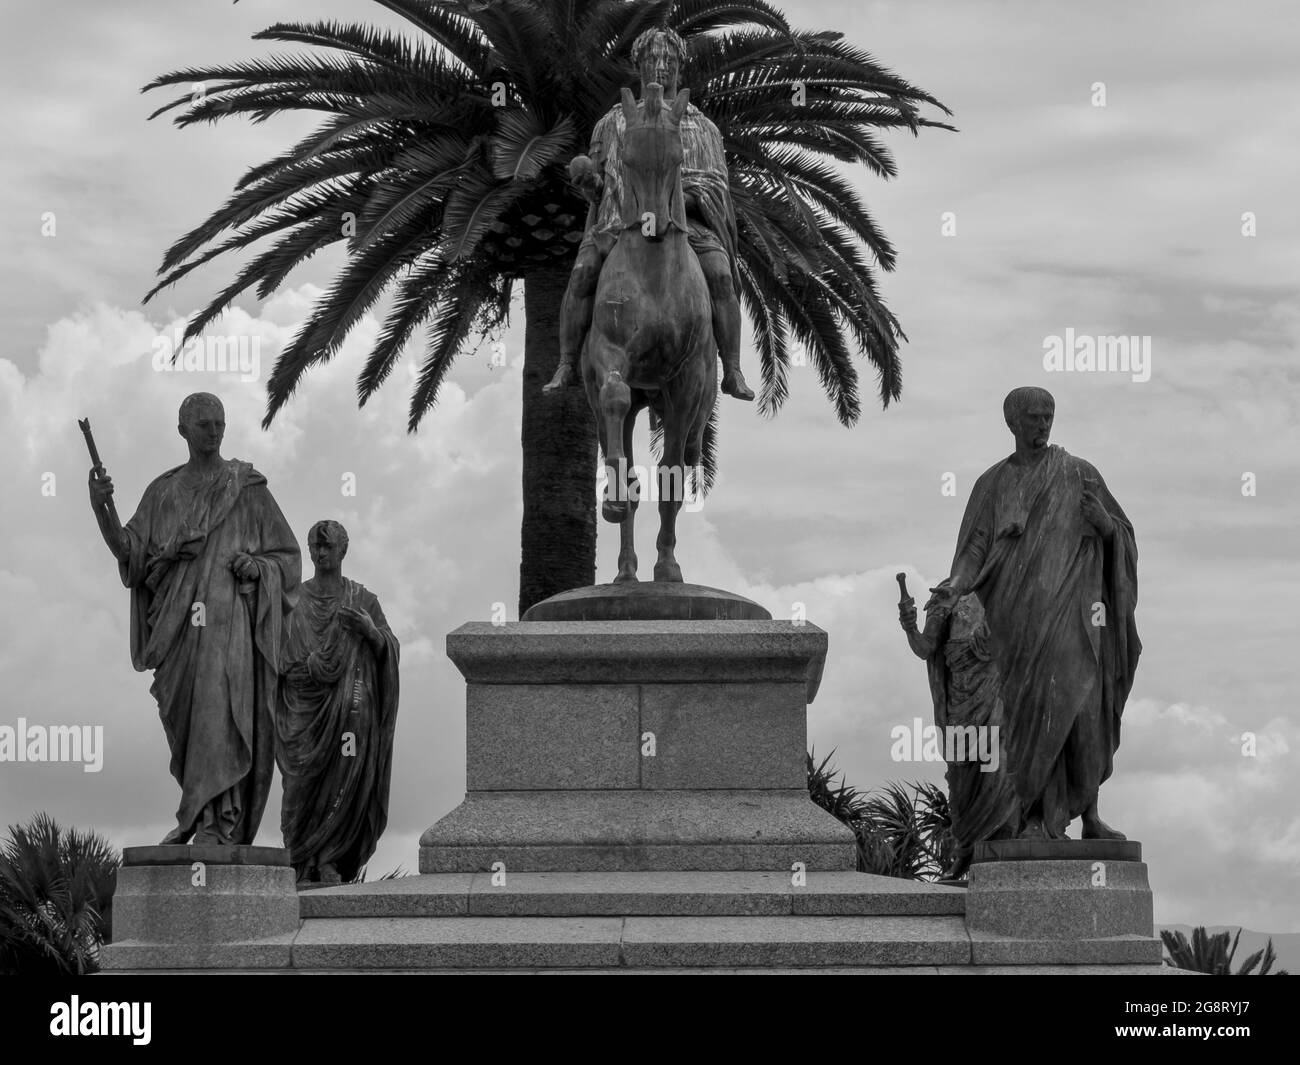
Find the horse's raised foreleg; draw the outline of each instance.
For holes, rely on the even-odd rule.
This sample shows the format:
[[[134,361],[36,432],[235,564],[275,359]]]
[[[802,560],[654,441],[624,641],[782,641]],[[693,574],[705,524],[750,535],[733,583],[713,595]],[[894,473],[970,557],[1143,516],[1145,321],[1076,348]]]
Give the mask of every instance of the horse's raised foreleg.
[[[629,513],[628,484],[628,461],[624,446],[625,435],[624,427],[631,404],[631,391],[618,370],[608,370],[598,393],[598,416],[604,423],[604,435],[606,443],[605,460],[607,471],[607,481],[601,515],[609,522],[622,523]]]
[[[642,487],[633,467],[628,477],[629,508],[626,516],[620,526],[620,547],[618,559],[618,571],[614,581],[619,582],[637,581],[637,570],[638,562],[634,545],[634,522]],[[633,453],[632,441],[636,415],[636,410],[631,410],[624,420],[623,429],[623,453],[630,467]]]

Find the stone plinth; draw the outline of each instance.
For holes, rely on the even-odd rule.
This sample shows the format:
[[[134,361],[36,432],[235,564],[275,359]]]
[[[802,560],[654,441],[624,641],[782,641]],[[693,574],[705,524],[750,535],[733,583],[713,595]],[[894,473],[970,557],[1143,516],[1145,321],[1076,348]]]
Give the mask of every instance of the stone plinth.
[[[287,849],[249,846],[168,846],[125,848],[113,899],[113,942],[104,949],[103,966],[106,970],[237,968],[280,968],[289,965],[291,945],[299,924],[299,903]]]
[[[1070,860],[1142,862],[1141,842],[1127,840],[1082,840],[1066,839],[1052,840],[1006,839],[976,843],[972,859],[976,863],[1006,861]]]
[[[1013,840],[978,845],[970,870],[966,914],[974,964],[1086,964],[1159,963],[1163,952],[1153,924],[1153,899],[1139,843],[1133,841]]]
[[[420,855],[421,873],[489,870],[496,861],[515,871],[788,870],[795,861],[820,870],[853,869],[855,849],[851,832],[809,801],[806,788],[806,712],[819,684],[827,646],[827,633],[813,625],[765,620],[524,621],[502,625],[470,623],[447,636],[448,653],[467,680],[467,795],[462,804],[423,834]]]
[[[695,620],[771,620],[770,612],[752,600],[718,589],[686,583],[654,582],[624,582],[592,586],[566,591],[534,605],[520,619],[527,622],[556,621]]]

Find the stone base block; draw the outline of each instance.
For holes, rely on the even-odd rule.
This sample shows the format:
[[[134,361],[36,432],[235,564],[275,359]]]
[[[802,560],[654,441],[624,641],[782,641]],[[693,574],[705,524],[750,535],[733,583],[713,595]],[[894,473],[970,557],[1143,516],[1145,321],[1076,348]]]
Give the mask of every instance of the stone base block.
[[[448,654],[467,680],[467,794],[463,803],[428,830],[421,839],[421,873],[478,872],[502,862],[510,872],[787,871],[798,861],[807,870],[852,870],[856,853],[852,832],[811,802],[806,791],[807,707],[819,685],[827,647],[827,633],[813,625],[760,618],[705,620],[676,616],[684,605],[720,601],[767,613],[746,600],[708,589],[670,590],[619,585],[575,591],[548,602],[569,620],[465,625],[447,636]],[[598,602],[603,620],[581,619]]]
[[[733,682],[723,683],[605,684],[599,683],[509,684],[472,684],[467,693],[467,791],[630,789],[793,789],[806,786],[806,682]]]
[[[125,849],[113,899],[113,943],[104,948],[104,969],[260,968],[288,966],[290,945],[300,923],[298,897],[288,851],[280,848],[161,846]]]
[[[966,911],[972,930],[1022,939],[1085,940],[1127,935],[1154,937],[1153,904],[1145,863],[1058,860],[980,862],[971,866]]]
[[[420,873],[487,871],[501,861],[508,872],[569,872],[790,870],[794,862],[802,862],[807,870],[852,870],[857,853],[851,831],[810,802],[805,789],[757,791],[594,791],[470,792],[462,804],[424,833],[420,841]]]
[[[1028,857],[1018,860],[1001,857],[991,861],[977,861],[970,868],[966,913],[975,964],[1060,964],[1159,963],[1162,948],[1154,930],[1152,897],[1145,862],[1093,858]],[[1069,853],[1058,846],[1052,853]]]

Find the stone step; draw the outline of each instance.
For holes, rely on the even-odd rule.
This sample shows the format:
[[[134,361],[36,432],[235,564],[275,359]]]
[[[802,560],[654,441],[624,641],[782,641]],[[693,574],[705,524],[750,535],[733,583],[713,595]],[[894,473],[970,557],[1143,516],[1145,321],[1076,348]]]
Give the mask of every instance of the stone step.
[[[963,889],[853,872],[810,872],[803,887],[792,886],[790,873],[757,872],[507,873],[504,886],[493,885],[493,873],[430,874],[301,892],[299,899],[302,917],[309,920],[333,918],[505,917],[744,916],[848,915],[852,916],[959,915],[965,913],[966,893]]]
[[[1052,975],[1075,976],[1198,976],[1202,974],[1172,968],[1162,964],[1061,965],[829,966],[810,968],[715,967],[639,968],[523,968],[501,969],[484,968],[466,969],[435,968],[403,969],[379,968],[308,968],[288,970],[300,975],[443,975],[447,976],[488,975],[821,975],[957,975],[976,976],[999,975],[1032,976]],[[248,968],[172,968],[165,971],[170,975],[240,975],[249,973]],[[108,972],[104,975],[127,975],[158,973],[157,969],[140,968]]]
[[[294,944],[292,964],[295,969],[447,969],[790,968],[965,965],[971,963],[971,944],[960,916],[548,917],[463,917],[419,918],[321,918],[306,920]]]
[[[508,791],[475,790],[420,837],[419,873],[476,872],[502,863],[512,872],[762,871],[786,870],[799,861],[807,870],[854,871],[857,850],[851,830],[809,800],[806,786],[759,789],[719,788],[639,787],[556,790],[533,788]],[[534,744],[528,758],[556,759]],[[792,749],[801,751],[802,731]],[[801,775],[805,754],[796,761]],[[637,724],[629,736],[640,737]]]

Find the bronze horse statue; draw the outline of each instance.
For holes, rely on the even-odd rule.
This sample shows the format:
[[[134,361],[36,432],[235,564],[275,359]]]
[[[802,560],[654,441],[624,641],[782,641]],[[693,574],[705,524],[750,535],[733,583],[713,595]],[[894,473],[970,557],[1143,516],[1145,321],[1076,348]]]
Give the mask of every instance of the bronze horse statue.
[[[595,421],[608,476],[601,512],[606,520],[621,525],[617,581],[637,581],[633,529],[640,484],[629,468],[636,415],[648,407],[663,427],[663,451],[655,469],[660,520],[654,581],[682,582],[681,569],[675,557],[677,515],[683,503],[688,475],[699,475],[705,431],[717,397],[717,358],[708,285],[688,237],[681,173],[683,155],[679,124],[688,104],[689,90],[682,90],[669,108],[665,106],[662,85],[647,84],[641,110],[628,88],[622,90],[622,107],[626,125],[622,149],[621,231],[601,271],[595,298],[592,325],[582,352],[581,376]]]

